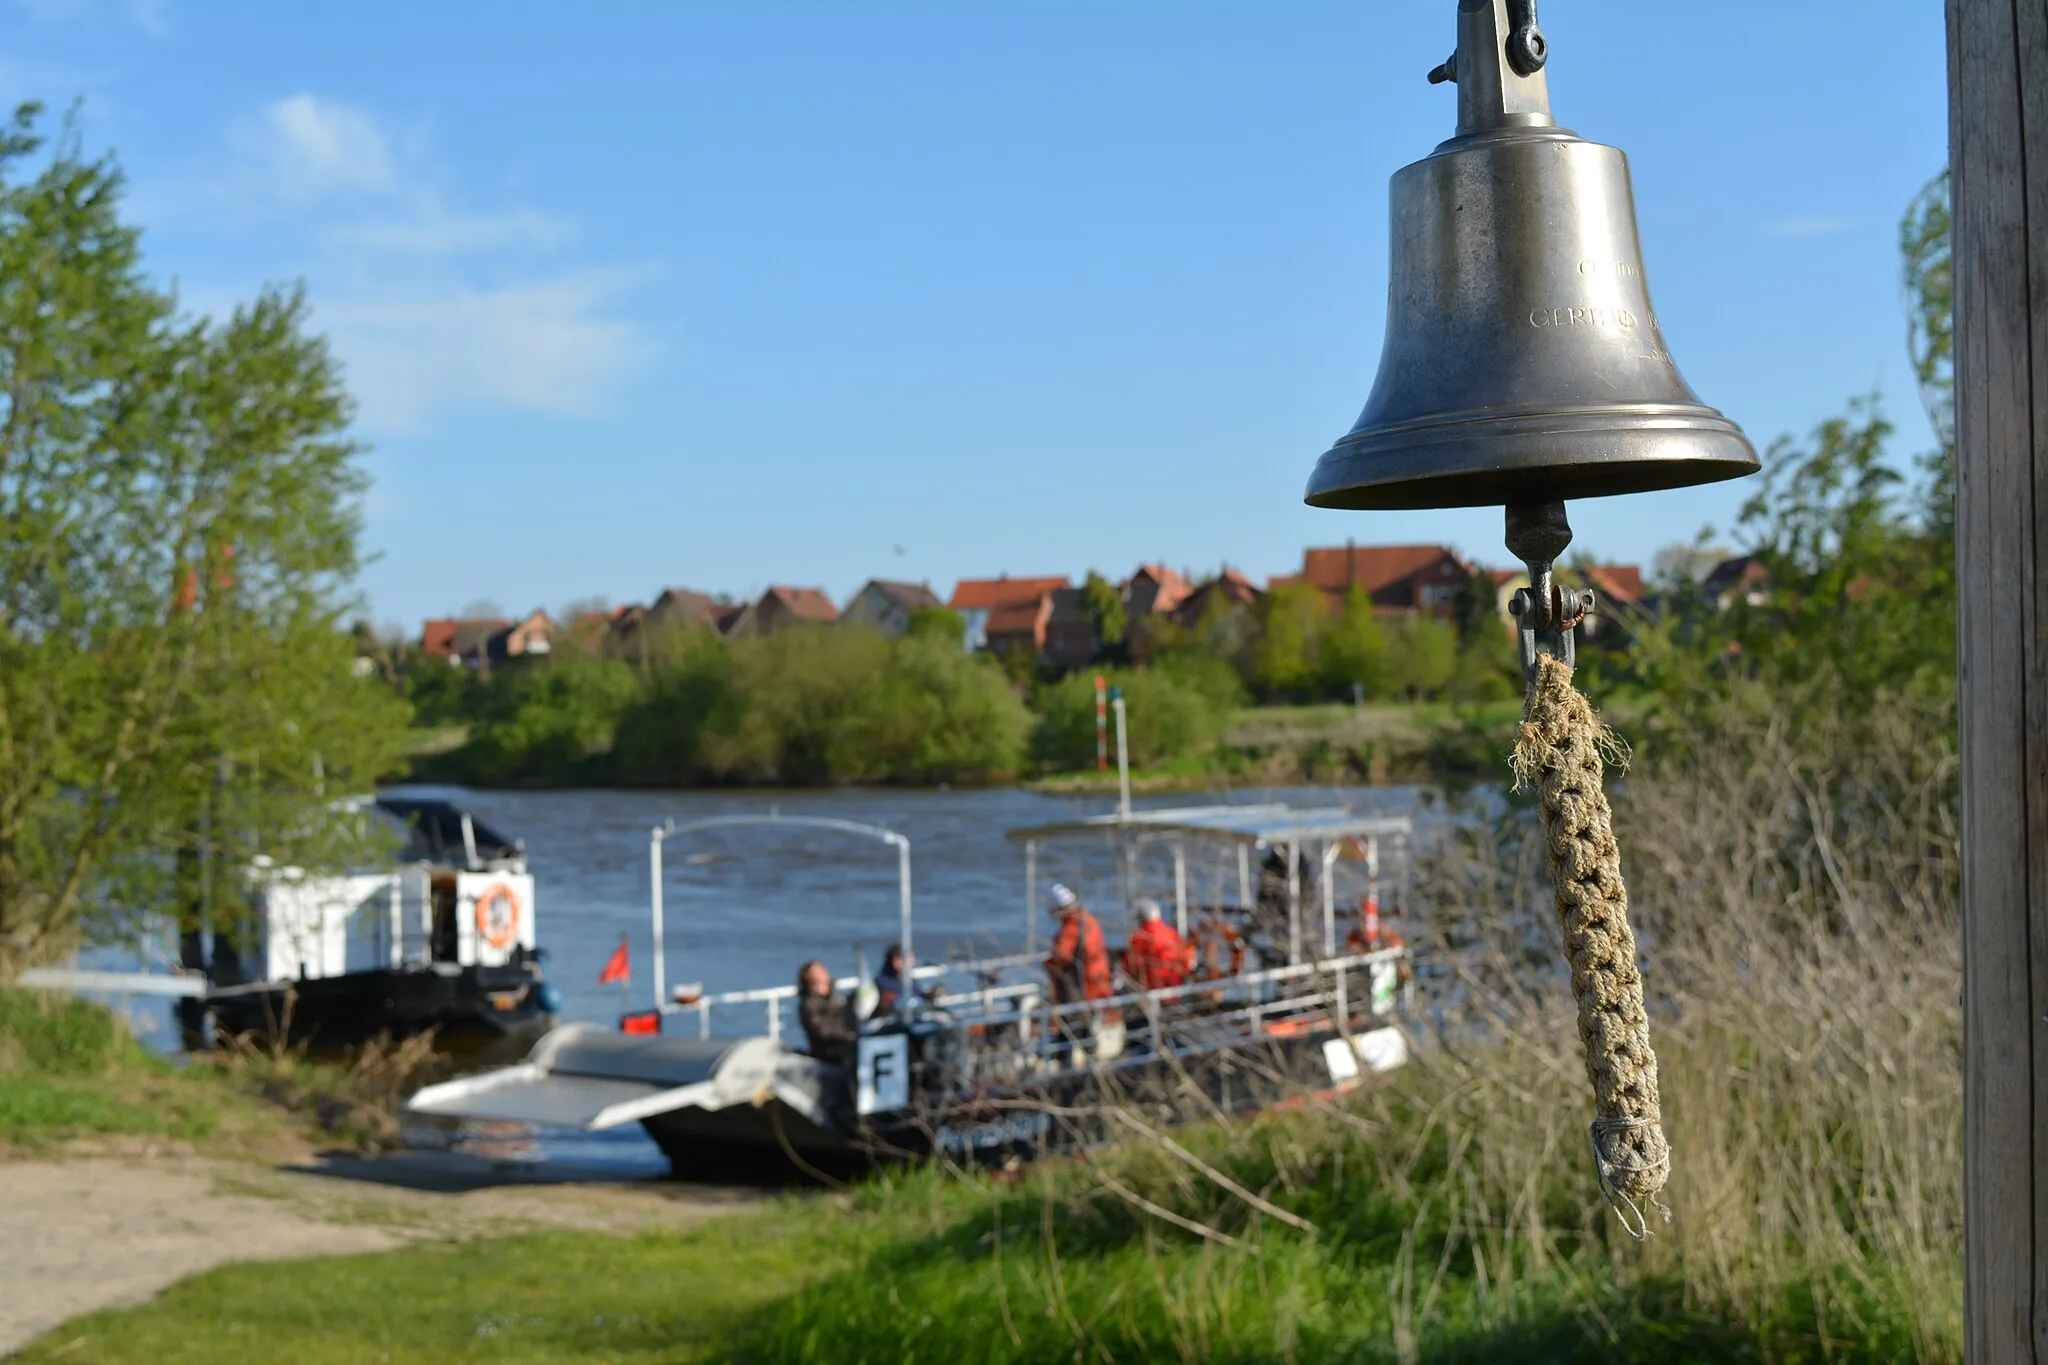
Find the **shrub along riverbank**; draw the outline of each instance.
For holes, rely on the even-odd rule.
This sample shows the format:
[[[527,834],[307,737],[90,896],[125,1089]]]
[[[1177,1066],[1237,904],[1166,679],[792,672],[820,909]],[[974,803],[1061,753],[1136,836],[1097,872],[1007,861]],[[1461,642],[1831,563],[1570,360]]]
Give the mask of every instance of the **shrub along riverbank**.
[[[995,783],[1023,780],[1073,788],[1097,784],[1094,674],[1073,674],[1020,693],[995,662],[927,637],[891,642],[865,630],[791,630],[765,640],[709,645],[646,671],[613,659],[564,659],[508,672],[487,681],[452,675],[436,682],[452,692],[422,699],[410,764],[414,779],[484,786],[640,786]],[[1147,668],[1105,668],[1100,676],[1126,696],[1130,758],[1140,786],[1159,788],[1219,783],[1380,782],[1454,779],[1493,773],[1511,744],[1517,702],[1383,701],[1365,705],[1250,706],[1231,668],[1186,655]]]
[[[1383,626],[1363,594],[1332,616],[1320,591],[1294,584],[1190,629],[1160,623],[1149,634],[1149,663],[1131,667],[1119,626],[1098,665],[1065,675],[1037,674],[996,656],[963,650],[961,619],[942,609],[920,611],[900,640],[857,624],[794,625],[765,638],[725,639],[703,628],[650,626],[628,658],[608,651],[601,641],[566,640],[559,652],[472,671],[379,645],[388,676],[404,687],[415,714],[414,777],[486,785],[643,785],[997,782],[1093,770],[1096,759],[1096,677],[1128,700],[1128,740],[1133,766],[1192,781],[1255,774],[1270,781],[1370,778],[1376,772],[1423,773],[1433,762],[1431,739],[1412,726],[1383,726],[1363,746],[1233,744],[1229,734],[1249,705],[1369,699],[1381,714],[1422,706],[1497,704],[1513,696],[1514,654],[1488,593],[1472,597],[1455,626],[1426,617]]]

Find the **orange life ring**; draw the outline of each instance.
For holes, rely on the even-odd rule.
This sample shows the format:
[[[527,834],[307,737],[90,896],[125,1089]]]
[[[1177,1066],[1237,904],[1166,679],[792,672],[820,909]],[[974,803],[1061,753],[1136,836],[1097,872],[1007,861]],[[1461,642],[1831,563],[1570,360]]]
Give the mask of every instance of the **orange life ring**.
[[[517,939],[521,913],[520,903],[510,887],[502,883],[493,883],[475,901],[475,919],[477,931],[483,942],[496,951],[510,948]]]

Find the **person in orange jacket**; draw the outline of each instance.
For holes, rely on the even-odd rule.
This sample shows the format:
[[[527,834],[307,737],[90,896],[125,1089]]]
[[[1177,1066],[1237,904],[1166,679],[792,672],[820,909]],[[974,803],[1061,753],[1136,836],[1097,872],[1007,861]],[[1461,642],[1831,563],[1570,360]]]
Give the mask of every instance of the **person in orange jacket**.
[[[1099,921],[1080,903],[1075,893],[1063,884],[1054,883],[1048,895],[1049,909],[1061,923],[1045,965],[1055,1003],[1108,999],[1114,994],[1108,953]]]
[[[1126,976],[1141,989],[1149,991],[1180,986],[1187,978],[1189,950],[1174,926],[1164,920],[1162,908],[1157,901],[1145,897],[1136,903],[1140,926],[1130,937],[1123,955],[1123,966]]]

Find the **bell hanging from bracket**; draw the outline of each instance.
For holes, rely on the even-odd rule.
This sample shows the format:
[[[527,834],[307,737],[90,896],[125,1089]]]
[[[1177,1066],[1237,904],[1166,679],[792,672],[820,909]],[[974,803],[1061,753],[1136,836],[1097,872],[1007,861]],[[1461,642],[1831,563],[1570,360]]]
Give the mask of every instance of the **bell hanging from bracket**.
[[[1510,548],[1529,565],[1534,598],[1522,626],[1552,632],[1575,613],[1548,582],[1551,563],[1569,541],[1562,500],[1696,485],[1754,473],[1759,460],[1740,428],[1695,396],[1665,350],[1644,279],[1626,157],[1618,149],[1580,139],[1551,118],[1544,67],[1548,52],[1531,0],[1458,0],[1458,50],[1429,79],[1457,83],[1456,135],[1391,178],[1390,285],[1379,373],[1358,423],[1319,459],[1305,501],[1317,507],[1380,510],[1507,504]]]

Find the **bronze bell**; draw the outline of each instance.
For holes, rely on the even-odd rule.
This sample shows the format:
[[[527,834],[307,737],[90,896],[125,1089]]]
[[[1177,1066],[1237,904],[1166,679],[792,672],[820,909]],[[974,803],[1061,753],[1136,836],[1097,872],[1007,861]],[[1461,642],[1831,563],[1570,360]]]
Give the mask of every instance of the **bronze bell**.
[[[1391,185],[1391,254],[1386,333],[1378,376],[1359,421],[1315,466],[1305,498],[1313,506],[1351,509],[1403,509],[1553,501],[1702,484],[1756,472],[1757,455],[1738,427],[1693,394],[1664,347],[1643,274],[1626,157],[1620,150],[1581,139],[1551,119],[1543,65],[1546,52],[1531,0],[1459,0],[1457,52],[1430,80],[1457,82],[1459,119],[1455,136],[1394,175]]]

